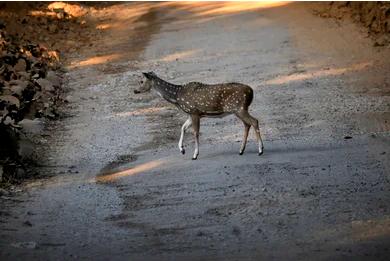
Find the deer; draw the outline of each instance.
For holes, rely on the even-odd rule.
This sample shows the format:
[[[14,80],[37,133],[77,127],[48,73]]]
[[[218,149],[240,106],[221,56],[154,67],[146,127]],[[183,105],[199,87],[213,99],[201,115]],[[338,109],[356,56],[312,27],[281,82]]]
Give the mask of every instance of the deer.
[[[182,85],[177,85],[166,81],[160,78],[153,72],[143,72],[144,79],[140,83],[140,88],[134,90],[135,94],[148,92],[153,89],[164,99],[175,106],[189,116],[182,126],[178,146],[180,151],[184,156],[185,152],[183,141],[185,132],[192,126],[195,139],[195,147],[192,160],[197,160],[199,153],[199,141],[200,119],[204,117],[215,117],[219,118],[233,114],[239,118],[244,124],[244,133],[242,143],[239,151],[239,155],[243,155],[247,142],[248,134],[251,127],[254,128],[256,137],[258,144],[258,155],[262,155],[264,150],[263,143],[260,132],[258,120],[249,114],[248,110],[253,100],[254,95],[253,89],[249,86],[244,84],[232,82],[233,83],[208,84],[197,82],[192,82]]]

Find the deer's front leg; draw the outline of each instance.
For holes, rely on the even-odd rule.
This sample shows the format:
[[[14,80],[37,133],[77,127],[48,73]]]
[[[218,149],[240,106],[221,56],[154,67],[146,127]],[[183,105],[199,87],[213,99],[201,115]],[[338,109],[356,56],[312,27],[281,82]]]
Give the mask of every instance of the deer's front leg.
[[[181,130],[181,134],[180,139],[178,145],[179,149],[182,154],[185,154],[185,150],[183,144],[184,135],[186,130],[191,126],[192,122],[191,117],[189,117],[182,126]]]
[[[191,115],[192,123],[193,128],[195,137],[195,148],[194,153],[192,159],[192,160],[196,160],[199,154],[199,137],[200,121],[200,117],[197,115]]]

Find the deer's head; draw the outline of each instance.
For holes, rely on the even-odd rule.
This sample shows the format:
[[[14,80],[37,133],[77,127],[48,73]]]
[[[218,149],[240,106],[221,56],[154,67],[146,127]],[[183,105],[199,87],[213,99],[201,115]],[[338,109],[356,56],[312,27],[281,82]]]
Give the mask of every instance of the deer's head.
[[[153,86],[153,80],[156,75],[154,72],[143,72],[144,79],[140,81],[140,85],[141,85],[139,89],[134,90],[135,95],[136,94],[143,93],[150,91]]]

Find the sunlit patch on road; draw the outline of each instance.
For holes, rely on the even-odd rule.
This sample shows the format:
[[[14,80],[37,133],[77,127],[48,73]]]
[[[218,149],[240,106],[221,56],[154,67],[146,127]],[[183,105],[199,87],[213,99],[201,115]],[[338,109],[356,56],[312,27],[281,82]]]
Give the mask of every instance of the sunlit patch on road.
[[[288,1],[252,1],[250,2],[221,2],[217,3],[201,2],[184,2],[180,3],[180,6],[189,8],[189,12],[190,11],[196,14],[196,16],[211,16],[237,13],[239,12],[255,10],[260,9],[270,8],[282,6],[291,3]]]
[[[136,116],[153,114],[161,112],[167,109],[168,107],[166,106],[162,106],[164,107],[158,107],[146,108],[138,109],[133,111],[116,113],[114,116],[109,116],[109,118],[116,117],[125,117]]]
[[[159,159],[161,160],[156,160],[140,164],[141,165],[136,165],[136,166],[129,169],[124,170],[108,174],[105,174],[98,176],[95,178],[96,182],[102,183],[106,183],[115,181],[122,178],[142,173],[147,171],[152,170],[158,167],[160,167],[168,163],[169,163],[169,161]]]
[[[121,55],[117,54],[110,54],[108,55],[98,56],[86,59],[87,60],[84,60],[72,63],[69,67],[70,69],[78,67],[81,67],[95,65],[106,63],[116,59]]]
[[[390,238],[390,218],[389,216],[385,216],[382,218],[366,220],[360,220],[352,221],[352,237],[356,239],[357,240],[371,240],[377,238],[386,237]]]
[[[199,51],[200,50],[186,50],[188,51],[183,51],[170,54],[165,56],[158,60],[156,61],[166,62],[170,62],[181,59],[190,58],[195,56]]]
[[[332,238],[332,244],[336,247],[341,249],[349,247],[351,237],[357,244],[359,243],[363,244],[369,242],[373,240],[379,240],[384,239],[390,237],[390,216],[385,216],[376,218],[364,220],[356,220],[349,222],[340,224],[323,229],[321,229],[315,234],[314,238],[317,240],[321,240],[324,238]]]
[[[340,75],[346,73],[360,71],[366,69],[374,64],[371,62],[362,62],[364,63],[360,63],[352,65],[348,67],[338,68],[328,68],[310,72],[296,73],[284,76],[280,76],[270,80],[266,81],[265,84],[275,85],[286,84],[291,82],[302,81],[315,78]]]

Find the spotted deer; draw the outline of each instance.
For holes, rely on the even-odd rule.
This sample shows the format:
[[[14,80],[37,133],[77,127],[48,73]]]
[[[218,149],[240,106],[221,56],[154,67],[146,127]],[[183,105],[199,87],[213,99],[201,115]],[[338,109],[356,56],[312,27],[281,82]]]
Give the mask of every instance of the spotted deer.
[[[239,155],[243,154],[246,146],[248,134],[251,126],[254,128],[258,144],[259,155],[263,154],[263,145],[258,124],[258,120],[249,114],[248,109],[253,99],[253,92],[252,88],[246,85],[238,83],[233,83],[213,84],[211,85],[198,82],[191,82],[184,85],[178,85],[170,83],[161,79],[154,72],[143,73],[145,80],[141,82],[141,86],[138,90],[134,90],[134,93],[142,93],[147,92],[153,89],[164,99],[173,104],[190,116],[184,123],[181,128],[181,133],[178,145],[182,154],[186,154],[183,144],[184,134],[187,129],[192,125],[195,137],[195,149],[192,159],[196,160],[199,154],[199,141],[200,119],[203,117],[223,117],[234,113],[244,123],[244,134],[242,144],[240,148]]]

